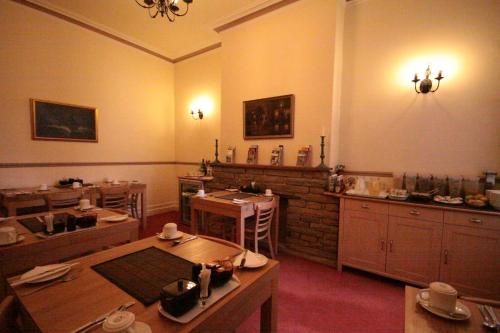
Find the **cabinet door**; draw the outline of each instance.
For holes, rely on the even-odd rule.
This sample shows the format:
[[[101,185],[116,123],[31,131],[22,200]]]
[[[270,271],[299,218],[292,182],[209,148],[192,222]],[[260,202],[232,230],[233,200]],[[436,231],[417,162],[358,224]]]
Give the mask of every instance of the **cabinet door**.
[[[387,272],[408,280],[418,282],[427,283],[439,280],[439,265],[441,249],[442,231],[443,225],[440,223],[408,218],[389,216],[388,241],[388,246],[386,270]]]
[[[450,225],[445,225],[444,231],[443,248],[441,267],[441,280],[450,284],[464,294],[475,296],[487,297],[496,299],[500,299],[500,232],[493,230],[465,227]]]
[[[342,261],[355,267],[367,269],[374,271],[385,272],[386,243],[388,216],[383,214],[346,210],[343,221],[343,244]]]

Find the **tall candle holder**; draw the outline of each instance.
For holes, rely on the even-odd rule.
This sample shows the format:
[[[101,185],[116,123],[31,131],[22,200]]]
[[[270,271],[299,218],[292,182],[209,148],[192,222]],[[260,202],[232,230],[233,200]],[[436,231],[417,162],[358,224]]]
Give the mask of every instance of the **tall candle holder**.
[[[215,164],[220,163],[221,163],[219,159],[218,158],[219,154],[218,153],[218,139],[216,139],[215,142],[215,159],[213,163]]]
[[[321,168],[328,168],[328,167],[324,162],[325,155],[324,151],[325,141],[324,143],[325,136],[323,135],[320,136],[321,140],[321,145],[320,143],[321,150],[320,157],[321,161],[319,165],[316,167]]]

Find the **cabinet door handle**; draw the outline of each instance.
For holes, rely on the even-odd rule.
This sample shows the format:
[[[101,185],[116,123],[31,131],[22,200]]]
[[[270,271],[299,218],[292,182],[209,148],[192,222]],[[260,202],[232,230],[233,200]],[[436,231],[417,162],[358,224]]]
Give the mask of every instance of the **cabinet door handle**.
[[[385,251],[385,240],[381,240],[381,250],[384,251]]]
[[[469,220],[471,223],[482,224],[482,220],[478,218],[470,218]]]
[[[448,264],[448,250],[444,250],[444,264]]]
[[[393,252],[393,242],[391,239],[389,242],[389,252]]]
[[[421,213],[417,210],[413,210],[409,212],[411,213],[409,214],[414,215],[420,215]]]
[[[369,205],[367,204],[363,204],[362,203],[361,208],[368,209],[369,209]]]

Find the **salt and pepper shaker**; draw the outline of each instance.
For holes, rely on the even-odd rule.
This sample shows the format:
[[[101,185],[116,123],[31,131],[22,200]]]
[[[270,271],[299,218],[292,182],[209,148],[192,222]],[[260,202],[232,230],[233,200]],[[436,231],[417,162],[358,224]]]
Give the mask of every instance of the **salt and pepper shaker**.
[[[199,275],[200,289],[200,297],[202,305],[203,306],[205,306],[207,300],[209,295],[209,286],[210,280],[211,270],[207,269],[205,264],[203,262],[201,271]]]
[[[46,230],[48,234],[52,234],[54,231],[54,223],[53,225],[54,216],[53,214],[49,214],[45,216],[44,217],[44,218],[46,226]]]

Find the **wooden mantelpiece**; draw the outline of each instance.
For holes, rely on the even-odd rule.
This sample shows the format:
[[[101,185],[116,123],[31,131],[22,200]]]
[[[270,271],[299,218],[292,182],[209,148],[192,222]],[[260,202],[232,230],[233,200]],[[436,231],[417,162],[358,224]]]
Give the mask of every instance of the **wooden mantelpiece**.
[[[214,167],[227,168],[257,169],[276,170],[291,171],[295,171],[316,172],[329,172],[330,168],[307,167],[289,166],[282,166],[266,165],[254,164],[232,163],[218,163],[213,165]]]

